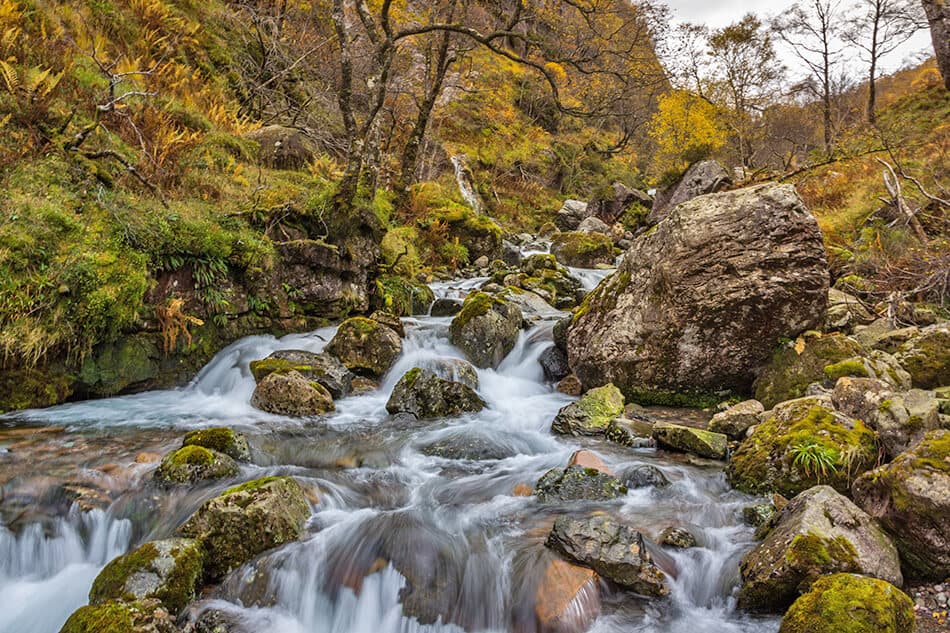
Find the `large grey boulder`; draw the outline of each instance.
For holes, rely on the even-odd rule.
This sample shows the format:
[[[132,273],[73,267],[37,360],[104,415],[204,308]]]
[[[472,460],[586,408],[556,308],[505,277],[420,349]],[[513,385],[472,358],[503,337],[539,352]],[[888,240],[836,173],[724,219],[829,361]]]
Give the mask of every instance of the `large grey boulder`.
[[[771,529],[765,539],[746,555],[739,566],[743,582],[739,595],[739,607],[757,611],[782,612],[820,576],[841,572],[853,572],[882,579],[900,587],[903,582],[897,550],[888,537],[869,516],[848,499],[827,486],[816,486],[798,495],[768,522]]]
[[[650,224],[656,224],[665,219],[673,208],[680,204],[700,196],[716,192],[731,184],[732,180],[728,172],[717,160],[705,160],[693,164],[674,185],[657,194],[648,219]]]
[[[502,298],[477,291],[469,294],[466,298],[461,311],[454,317],[449,330],[451,343],[463,350],[466,355],[478,368],[497,368],[507,355],[514,347],[523,322],[523,314],[518,306]]]
[[[443,379],[431,371],[418,368],[413,368],[404,375],[396,385],[386,405],[387,410],[390,414],[409,413],[420,419],[432,419],[453,416],[468,412],[478,412],[487,405],[472,388],[462,383]]]
[[[347,396],[352,390],[352,382],[354,375],[342,362],[330,354],[309,352],[302,350],[277,350],[264,359],[252,361],[249,367],[256,381],[260,381],[272,373],[277,372],[285,373],[292,370],[296,371],[309,380],[320,383],[329,391],[333,398],[341,398]]]
[[[278,415],[295,416],[321,415],[336,410],[331,394],[319,383],[307,379],[298,372],[292,370],[286,373],[270,373],[258,383],[252,396],[251,405],[264,411]]]
[[[827,263],[820,229],[792,186],[771,184],[696,198],[677,207],[654,231],[639,238],[624,257],[617,272],[603,281],[588,297],[577,314],[567,337],[570,365],[586,387],[613,382],[630,398],[640,402],[690,403],[683,394],[701,394],[705,403],[721,390],[748,391],[759,368],[767,362],[780,338],[791,338],[821,323],[826,308],[828,284]]]
[[[582,201],[574,200],[566,200],[556,216],[554,222],[558,229],[565,231],[574,231],[585,218],[589,216],[587,203]]]

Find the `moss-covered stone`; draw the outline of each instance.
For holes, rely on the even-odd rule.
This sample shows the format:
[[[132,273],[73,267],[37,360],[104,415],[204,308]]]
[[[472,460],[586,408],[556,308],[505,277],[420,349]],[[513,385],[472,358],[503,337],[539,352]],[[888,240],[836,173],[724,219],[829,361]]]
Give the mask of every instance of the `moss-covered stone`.
[[[899,589],[886,581],[853,574],[842,573],[823,577],[813,584],[811,590],[796,600],[783,618],[779,633],[913,633],[915,626],[914,602]]]
[[[187,445],[165,456],[155,473],[156,480],[166,485],[195,483],[203,480],[218,479],[236,476],[239,472],[239,468],[235,461],[227,455],[198,445]]]
[[[377,278],[377,306],[398,316],[409,316],[423,314],[427,314],[435,299],[434,293],[429,286],[415,282],[410,279],[402,277],[388,275]]]
[[[612,384],[609,384],[587,391],[579,400],[564,407],[559,411],[552,424],[552,432],[563,435],[603,435],[612,420],[623,415],[625,401],[623,395],[617,387]]]
[[[610,237],[601,233],[575,231],[558,234],[552,239],[551,252],[557,260],[565,265],[583,268],[593,268],[600,264],[610,264],[614,261],[613,241]]]
[[[82,607],[73,613],[60,630],[60,633],[178,633],[173,619],[157,599],[132,602],[110,602]]]
[[[849,359],[843,361],[825,366],[823,371],[825,376],[828,380],[835,381],[842,377],[868,377],[868,372],[863,363],[857,359]]]
[[[216,427],[192,431],[186,434],[183,440],[182,446],[199,446],[225,454],[235,460],[245,462],[250,460],[250,449],[245,435],[225,427]]]
[[[465,352],[466,356],[477,366],[482,368],[497,367],[514,347],[523,322],[523,315],[519,307],[501,297],[491,295],[477,290],[467,296],[459,313],[454,317],[449,329],[450,341]]]
[[[673,450],[690,453],[713,459],[725,459],[728,452],[728,437],[722,434],[664,422],[657,422],[653,427],[653,437],[660,446]]]
[[[755,382],[755,399],[761,401],[767,410],[780,402],[802,397],[811,383],[824,381],[827,377],[825,367],[865,354],[865,350],[854,340],[843,335],[836,334],[823,336],[804,336],[805,346],[801,353],[791,344],[780,347],[773,356],[769,364],[763,371]],[[847,369],[853,367],[849,365],[842,369]]]
[[[923,329],[915,336],[902,345],[895,355],[903,368],[911,374],[913,385],[920,388],[931,389],[950,384],[950,325],[940,324]]]
[[[271,373],[258,383],[251,399],[251,405],[257,408],[274,414],[292,416],[322,415],[335,410],[332,396],[328,390],[318,382],[309,380],[295,370],[287,373]]]
[[[294,370],[309,380],[317,382],[324,386],[334,398],[346,397],[352,390],[353,373],[336,358],[328,353],[315,353],[303,350],[277,350],[264,359],[250,361],[250,369],[257,383],[273,373],[285,374]]]
[[[155,598],[172,614],[177,614],[196,597],[202,579],[204,553],[198,540],[177,538],[147,543],[109,563],[96,578],[89,593],[90,604],[97,605],[109,601],[133,601]]]
[[[325,348],[326,352],[335,356],[350,370],[356,374],[377,378],[383,376],[395,362],[402,350],[401,340],[396,332],[373,320],[361,317],[346,319],[339,327],[335,335]]]
[[[542,476],[537,483],[534,492],[540,502],[552,503],[583,500],[596,501],[604,501],[624,496],[627,492],[627,488],[615,477],[596,469],[577,466],[571,466],[565,469],[556,468],[549,471]]]
[[[487,405],[470,386],[438,377],[434,372],[413,367],[397,383],[386,405],[387,410],[390,414],[409,413],[420,419],[433,419],[459,415],[463,413],[480,411]]]

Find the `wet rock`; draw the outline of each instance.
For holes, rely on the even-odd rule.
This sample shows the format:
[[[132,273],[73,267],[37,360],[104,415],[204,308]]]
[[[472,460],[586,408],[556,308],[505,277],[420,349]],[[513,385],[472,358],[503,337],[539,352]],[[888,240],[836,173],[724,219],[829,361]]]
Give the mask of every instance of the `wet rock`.
[[[534,254],[524,259],[521,266],[523,271],[513,279],[505,278],[505,285],[514,285],[526,290],[531,290],[544,297],[552,305],[559,309],[569,309],[576,304],[578,295],[583,293],[580,282],[571,275],[568,269],[558,263],[554,256],[550,254]]]
[[[717,160],[706,160],[695,163],[688,168],[679,181],[665,190],[657,194],[648,219],[648,224],[656,224],[665,219],[676,206],[700,196],[717,192],[732,184],[732,180],[728,172]]]
[[[638,465],[627,469],[620,475],[620,479],[626,487],[632,489],[652,486],[658,488],[669,486],[670,482],[664,474],[656,467],[649,465]]]
[[[431,371],[441,378],[451,381],[461,383],[473,389],[477,389],[479,385],[479,380],[476,368],[468,362],[461,359],[453,358],[441,358],[430,362],[425,362],[423,368]]]
[[[387,311],[381,310],[375,310],[369,317],[369,319],[392,330],[401,338],[405,337],[405,328],[401,318],[397,315]],[[412,314],[428,314],[432,301],[428,301],[422,309],[414,310]]]
[[[544,351],[539,358],[539,362],[545,375],[545,379],[554,382],[559,381],[570,374],[570,368],[568,364],[567,357],[565,353],[555,346]]]
[[[583,220],[577,227],[577,232],[586,233],[597,233],[607,235],[609,235],[611,230],[609,226],[601,220],[599,218],[591,216]]]
[[[829,399],[822,397],[808,397],[782,403],[774,408],[766,421],[754,427],[753,432],[732,452],[726,472],[729,481],[736,489],[753,494],[776,492],[791,497],[815,485],[825,483],[846,495],[855,476],[874,466],[879,456],[875,433],[858,420],[853,419],[834,410]]]
[[[724,460],[728,452],[728,439],[726,435],[701,430],[690,427],[663,422],[657,422],[653,427],[653,437],[659,446],[669,449],[694,454],[712,459]]]
[[[673,527],[671,526],[662,531],[657,540],[660,545],[681,549],[693,548],[698,546],[697,540],[687,529],[680,527]]]
[[[525,319],[533,323],[557,314],[550,304],[554,296],[540,288],[536,291],[526,290],[509,285],[499,297],[519,307]]]
[[[522,257],[520,248],[508,241],[503,241],[501,261],[509,266],[516,267],[520,265]]]
[[[912,633],[916,627],[913,601],[897,587],[882,580],[859,575],[842,573],[824,577],[816,581],[808,592],[797,599],[783,617],[779,633]]]
[[[420,452],[426,455],[440,457],[444,459],[477,461],[496,460],[505,459],[517,454],[516,450],[496,442],[493,438],[470,432],[458,432],[441,438],[425,445],[420,448]],[[530,497],[530,487],[528,493]]]
[[[570,374],[556,384],[556,390],[560,393],[567,395],[576,397],[581,395],[583,391],[583,388],[578,377],[574,374]]]
[[[196,603],[189,608],[188,622],[183,630],[183,633],[253,633],[243,621],[239,614],[214,607],[214,601],[210,601]]]
[[[346,320],[340,325],[336,334],[326,346],[325,351],[336,357],[352,372],[373,378],[381,378],[392,366],[402,351],[402,345],[398,334],[391,329],[372,320],[360,317],[355,317]]]
[[[759,611],[782,612],[820,576],[840,572],[854,572],[883,579],[899,586],[903,583],[897,550],[873,519],[849,500],[827,486],[816,486],[797,496],[770,521],[774,526],[763,541],[745,556],[740,565],[742,584],[739,594],[739,607]]]
[[[442,379],[432,372],[418,368],[413,368],[404,375],[396,385],[386,405],[386,409],[390,414],[409,413],[420,419],[431,419],[455,416],[463,413],[480,411],[487,405],[470,386]]]
[[[902,345],[895,355],[902,367],[911,374],[914,387],[931,389],[950,384],[950,324],[941,324],[925,328]]]
[[[536,484],[534,493],[541,502],[560,502],[581,500],[600,501],[608,500],[624,496],[628,489],[615,477],[595,469],[573,466],[565,469],[556,468],[549,471],[542,476]]]
[[[131,602],[106,602],[101,604],[84,606],[73,613],[60,630],[60,633],[178,633],[174,619],[157,599]]]
[[[829,288],[829,305],[825,320],[824,331],[834,331],[849,332],[857,325],[867,325],[875,320],[875,315],[864,306],[858,298],[835,288]]]
[[[596,454],[590,451],[584,450],[580,450],[573,453],[568,463],[568,467],[576,466],[583,468],[590,468],[609,475],[614,474],[604,461]]]
[[[708,428],[710,432],[725,434],[729,439],[738,441],[744,439],[749,428],[757,424],[764,409],[762,403],[756,400],[748,400],[734,405],[714,415],[710,421]]]
[[[186,434],[182,443],[183,447],[194,445],[214,450],[227,455],[237,461],[246,462],[250,461],[250,449],[247,439],[244,434],[225,427],[215,427],[204,429],[195,430]]]
[[[926,432],[940,427],[939,409],[940,405],[933,392],[915,389],[904,392],[895,392],[891,386],[881,381],[868,378],[852,378],[846,377],[838,380],[832,394],[832,402],[837,410],[851,417],[861,420],[878,433],[880,442],[889,457],[893,458],[920,441]]]
[[[647,420],[622,418],[614,418],[608,425],[604,433],[605,438],[612,443],[632,448],[652,447],[656,445],[653,435],[653,422]]]
[[[97,605],[110,601],[133,601],[157,598],[171,614],[176,614],[195,599],[202,582],[203,551],[199,542],[193,539],[174,538],[149,542],[110,562],[97,576],[89,593],[90,604]]]
[[[519,308],[505,300],[477,291],[469,294],[466,298],[462,309],[455,317],[450,326],[450,341],[465,352],[466,356],[479,368],[497,368],[515,345],[522,325],[523,316]]]
[[[279,415],[296,416],[319,415],[334,411],[335,407],[330,392],[318,382],[308,380],[301,374],[293,370],[286,373],[271,373],[258,383],[252,396],[251,405],[264,411]]]
[[[612,383],[588,391],[579,400],[564,407],[559,411],[552,424],[552,432],[563,435],[577,436],[582,435],[591,436],[602,435],[611,421],[623,414],[624,398],[620,391]]]
[[[828,275],[823,243],[817,223],[790,185],[766,185],[702,197],[679,206],[653,231],[640,237],[623,258],[618,271],[599,285],[583,302],[568,333],[569,362],[585,386],[614,382],[629,399],[646,404],[708,404],[711,400],[720,401],[721,390],[747,391],[760,367],[768,361],[779,338],[792,337],[821,323],[827,303]]]
[[[434,317],[447,317],[456,315],[462,308],[462,301],[457,299],[445,298],[438,298],[432,305],[430,311],[430,315]]]
[[[655,566],[649,553],[645,548],[642,535],[632,528],[609,517],[600,515],[581,519],[564,516],[556,520],[545,545],[574,561],[591,568],[604,578],[642,595],[657,597],[666,596],[669,591],[665,583],[665,575]]]
[[[613,241],[609,236],[602,233],[573,231],[558,234],[552,241],[551,250],[557,261],[567,266],[583,268],[594,268],[599,264],[610,264],[614,262]]]
[[[748,525],[754,527],[759,527],[767,523],[776,512],[776,508],[770,503],[762,503],[744,507],[742,511],[743,521]]]
[[[300,485],[292,477],[265,477],[233,487],[203,504],[179,530],[182,535],[200,540],[206,553],[205,574],[208,580],[216,580],[264,551],[297,539],[303,534],[303,527],[311,512]]]
[[[600,601],[598,576],[593,570],[566,562],[556,558],[548,564],[538,585],[535,596],[535,612],[541,633],[582,633],[587,630],[600,613]]]
[[[567,350],[568,331],[574,318],[570,315],[569,315],[558,320],[552,328],[552,334],[554,343],[556,348],[562,351],[566,354]]]
[[[589,215],[588,210],[588,206],[586,202],[575,200],[566,200],[556,216],[554,221],[555,227],[561,231],[572,231],[576,230],[580,223]]]
[[[941,429],[927,433],[921,442],[896,458],[893,462],[866,473],[854,482],[852,491],[857,504],[875,518],[895,541],[905,567],[912,576],[924,579],[942,580],[950,575],[950,431]]]
[[[235,477],[239,472],[239,468],[235,461],[227,455],[205,447],[191,445],[179,449],[165,456],[154,475],[155,480],[165,485],[186,484],[193,484],[199,481]]]

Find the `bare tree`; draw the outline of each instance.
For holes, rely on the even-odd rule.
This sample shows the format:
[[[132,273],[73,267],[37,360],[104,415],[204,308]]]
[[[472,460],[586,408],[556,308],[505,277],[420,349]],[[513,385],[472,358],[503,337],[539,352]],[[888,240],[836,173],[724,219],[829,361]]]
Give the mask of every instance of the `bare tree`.
[[[938,65],[944,80],[945,87],[950,91],[950,4],[945,0],[921,0],[930,27],[933,45]]]

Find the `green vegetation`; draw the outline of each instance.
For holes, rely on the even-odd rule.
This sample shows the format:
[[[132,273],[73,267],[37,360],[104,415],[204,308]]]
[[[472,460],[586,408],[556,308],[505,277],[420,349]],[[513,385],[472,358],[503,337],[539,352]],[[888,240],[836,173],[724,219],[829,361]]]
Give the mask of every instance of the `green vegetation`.
[[[800,597],[784,615],[779,633],[810,633],[814,631],[834,631],[842,633],[899,633],[915,630],[914,603],[907,595],[886,581],[847,573],[841,573],[819,578],[812,586],[809,592]]]

